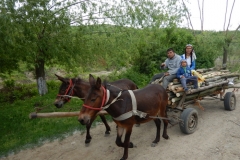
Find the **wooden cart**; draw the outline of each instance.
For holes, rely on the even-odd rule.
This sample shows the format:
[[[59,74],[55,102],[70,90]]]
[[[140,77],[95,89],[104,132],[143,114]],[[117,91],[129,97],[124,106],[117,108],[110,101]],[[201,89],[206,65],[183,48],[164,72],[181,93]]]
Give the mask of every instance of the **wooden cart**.
[[[182,88],[178,81],[172,82],[169,85],[167,91],[169,95],[168,108],[169,114],[171,119],[173,120],[169,122],[174,124],[179,124],[180,129],[183,133],[187,134],[191,134],[197,129],[198,121],[198,113],[196,109],[186,107],[190,104],[194,104],[198,106],[201,110],[205,109],[200,105],[200,101],[207,97],[211,97],[223,101],[225,110],[231,111],[235,109],[236,105],[236,98],[235,93],[239,87],[234,86],[234,81],[238,78],[239,80],[240,74],[234,74],[230,73],[226,70],[218,72],[218,74],[214,71],[210,70],[206,72],[205,70],[204,75],[209,75],[206,77],[206,81],[197,89],[192,89],[190,93],[185,93]],[[230,92],[225,92],[225,90],[230,88],[234,89]],[[172,115],[171,113],[176,113]],[[191,84],[188,86],[191,87]]]

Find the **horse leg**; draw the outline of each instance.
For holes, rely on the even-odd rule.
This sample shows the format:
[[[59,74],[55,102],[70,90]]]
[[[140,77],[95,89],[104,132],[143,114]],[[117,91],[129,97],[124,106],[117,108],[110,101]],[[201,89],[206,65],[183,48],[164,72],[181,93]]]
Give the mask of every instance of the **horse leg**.
[[[93,121],[90,122],[90,123],[86,125],[86,129],[87,131],[86,135],[85,144],[86,144],[90,143],[92,138],[90,134],[90,129]]]
[[[124,128],[117,126],[117,134],[116,141],[115,142],[118,147],[123,147],[123,144],[121,139],[123,134]]]
[[[124,128],[117,126],[117,134],[116,141],[115,142],[118,147],[124,147],[124,144],[121,139],[122,139],[123,131],[124,133]],[[134,143],[130,142],[128,147],[131,148],[133,148],[133,144]]]
[[[169,139],[169,135],[168,137],[167,132],[168,120],[167,119],[163,119],[164,127],[162,137],[165,139]],[[161,115],[162,116],[166,118],[168,118],[167,113],[167,108],[166,108],[165,112],[161,112],[165,114]]]
[[[105,135],[109,135],[111,130],[109,125],[108,124],[106,119],[104,115],[99,115],[106,128]]]
[[[152,146],[155,147],[156,145],[160,140],[160,134],[161,124],[161,120],[159,119],[154,119],[155,124],[157,129],[155,140],[152,142]]]
[[[129,126],[126,130],[126,132],[124,142],[123,144],[124,148],[124,152],[123,157],[119,160],[126,160],[128,157],[128,148],[133,148],[133,144],[134,143],[130,142],[130,138],[132,131],[132,125],[130,128]]]
[[[168,137],[167,132],[168,120],[164,119],[163,121],[164,125],[164,129],[163,132],[162,137],[166,139],[169,139],[169,135]]]

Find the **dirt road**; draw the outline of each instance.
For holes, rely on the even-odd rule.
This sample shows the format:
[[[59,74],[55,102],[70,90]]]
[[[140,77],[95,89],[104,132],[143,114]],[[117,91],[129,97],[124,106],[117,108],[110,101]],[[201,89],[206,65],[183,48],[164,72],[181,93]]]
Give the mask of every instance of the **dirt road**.
[[[198,110],[199,118],[199,123],[196,131],[192,134],[186,135],[181,132],[178,125],[173,126],[169,125],[168,132],[170,139],[166,140],[162,138],[156,147],[151,147],[151,143],[154,139],[156,130],[155,126],[153,122],[143,124],[139,127],[134,126],[131,141],[138,147],[129,149],[129,160],[202,160],[206,159],[211,160],[240,160],[240,91],[236,92],[237,100],[236,110],[232,111],[228,111],[224,110],[223,102],[218,99],[212,99],[208,98],[199,103],[206,109],[203,111],[196,106],[189,105],[188,107],[193,107]],[[104,138],[104,133],[105,129],[103,125],[99,125],[91,130],[91,133],[93,137],[91,144],[86,147],[84,143],[85,137],[85,133],[81,134],[78,132],[61,141],[57,140],[53,142],[44,144],[43,146],[32,149],[24,150],[16,154],[2,159],[13,160],[57,160],[62,159],[67,160],[100,160],[104,159],[111,160],[117,160],[121,158],[123,153],[123,149],[116,146],[115,143],[116,134],[115,125],[112,121],[110,124],[112,131],[110,136]],[[232,89],[227,90],[232,92]]]

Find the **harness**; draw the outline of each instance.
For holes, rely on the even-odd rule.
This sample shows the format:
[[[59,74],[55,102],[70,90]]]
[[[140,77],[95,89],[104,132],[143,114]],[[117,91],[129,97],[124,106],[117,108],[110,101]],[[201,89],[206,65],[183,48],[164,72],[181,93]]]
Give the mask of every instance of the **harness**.
[[[131,97],[132,103],[132,110],[123,114],[118,117],[113,117],[114,120],[121,121],[129,118],[133,116],[139,116],[141,118],[145,118],[147,114],[147,113],[137,110],[137,105],[136,98],[132,90],[128,90],[129,93]],[[121,91],[119,94],[109,105],[108,105],[104,107],[103,108],[103,109],[107,109],[110,105],[116,101],[116,98],[117,98],[121,95]]]
[[[67,88],[65,93],[63,94],[65,95],[61,95],[59,94],[56,96],[64,97],[65,99],[65,96],[68,102],[71,100],[74,90],[73,90],[75,86],[75,82],[73,85],[72,79],[69,80],[69,84],[68,88]]]
[[[121,121],[129,118],[133,116],[139,116],[141,118],[145,118],[147,115],[147,113],[137,110],[137,103],[136,98],[132,90],[128,90],[129,93],[131,97],[132,103],[132,110],[123,114],[118,117],[113,117],[114,120]],[[102,86],[104,94],[103,92],[103,99],[102,104],[100,108],[96,108],[83,104],[84,107],[87,108],[95,110],[105,110],[110,107],[110,105],[114,103],[119,100],[123,100],[121,99],[117,99],[121,96],[122,92],[122,89],[119,93],[107,106],[106,104],[108,103],[110,95],[110,91]]]

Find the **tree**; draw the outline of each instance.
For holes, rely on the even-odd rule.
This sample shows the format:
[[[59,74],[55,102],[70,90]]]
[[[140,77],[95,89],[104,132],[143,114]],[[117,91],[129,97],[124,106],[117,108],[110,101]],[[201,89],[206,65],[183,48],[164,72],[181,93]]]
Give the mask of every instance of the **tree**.
[[[231,32],[229,31],[229,27],[231,23],[231,19],[232,13],[235,5],[235,0],[233,1],[232,6],[231,8],[229,17],[227,18],[228,11],[228,0],[226,0],[226,8],[223,27],[223,32],[220,32],[224,34],[224,41],[222,44],[221,48],[223,48],[223,54],[222,68],[225,68],[226,70],[227,64],[227,60],[228,56],[229,48],[233,40],[236,36],[240,28],[240,23],[235,30],[236,31]],[[204,0],[202,0],[202,7],[201,9],[200,2],[199,0],[198,1],[199,12],[200,14],[201,28],[202,34],[204,34],[203,32],[204,12]],[[191,15],[188,10],[188,9],[185,4],[185,2],[186,1],[182,0],[182,3],[185,8],[185,16],[192,27],[191,22]],[[228,19],[228,22],[226,27],[226,23],[227,19]],[[193,30],[193,27],[192,28]]]
[[[91,47],[84,50],[93,51],[92,46],[84,46],[83,33],[76,32],[76,30],[73,30],[73,25],[80,28],[83,26],[98,26],[103,27],[103,24],[111,24],[111,25],[128,27],[143,28],[150,27],[148,28],[174,26],[177,22],[181,20],[181,12],[177,12],[180,10],[176,4],[178,0],[171,0],[165,4],[161,1],[158,2],[145,0],[120,1],[116,0],[111,1],[105,0],[101,0],[97,1],[93,0],[82,0],[84,1],[76,0],[59,1],[45,0],[19,0],[2,0],[1,2],[3,7],[1,13],[10,12],[10,16],[4,25],[6,29],[10,24],[16,28],[11,36],[6,32],[2,32],[8,39],[12,39],[12,41],[5,41],[3,45],[8,44],[8,52],[11,52],[13,60],[12,63],[16,64],[21,61],[25,63],[35,71],[36,78],[40,95],[43,95],[47,93],[47,88],[45,76],[45,65],[52,65],[61,64],[70,67],[76,64],[77,58],[81,58],[87,55],[89,57],[96,57],[97,54],[103,55],[103,52],[96,53],[82,52],[82,48]],[[81,42],[81,44],[76,44],[76,42]],[[10,70],[6,67],[5,71]],[[8,55],[5,59],[9,58]],[[5,64],[7,67],[9,64]]]
[[[194,35],[195,35],[194,29],[192,23],[191,19],[191,15],[190,12],[189,12],[187,7],[184,1],[185,0],[182,0],[182,4],[184,9],[185,16],[188,23],[186,24],[188,24],[188,28],[190,28],[189,25],[190,25]]]
[[[2,6],[0,9],[0,38],[0,73],[8,73],[18,68],[18,60],[15,55],[16,51],[14,46],[16,42],[16,39],[14,38],[17,33],[16,28],[17,27],[13,25],[12,20],[12,12],[14,7],[13,4],[8,1],[6,4],[1,1],[0,4]],[[8,10],[4,8],[9,8],[9,10]]]
[[[50,65],[57,64],[60,62],[66,63],[70,63],[74,56],[74,54],[71,35],[70,20],[65,10],[58,10],[57,7],[62,4],[56,3],[50,6],[49,0],[41,0],[39,1],[27,0],[16,9],[16,13],[14,18],[14,22],[17,26],[19,33],[17,37],[17,44],[18,54],[24,55],[21,59],[30,66],[34,66],[35,73],[38,86],[39,94],[43,95],[47,93],[47,89],[45,75],[45,68],[44,68],[46,64]]]
[[[201,26],[201,31],[203,32],[204,16],[204,0],[202,0],[202,6],[201,8],[200,4],[199,0],[198,0],[198,4],[200,16]]]
[[[227,13],[228,11],[227,12],[228,4],[228,0],[226,2],[226,7],[225,16],[223,28],[225,33],[225,37],[224,42],[225,42],[223,46],[223,57],[222,68],[226,69],[227,67],[227,60],[229,49],[229,47],[230,45],[237,33],[240,28],[240,23],[237,27],[233,33],[230,33],[229,31],[229,27],[231,23],[231,18],[232,12],[234,8],[235,0],[233,1],[231,9],[230,14],[228,21],[227,27],[225,28]]]

